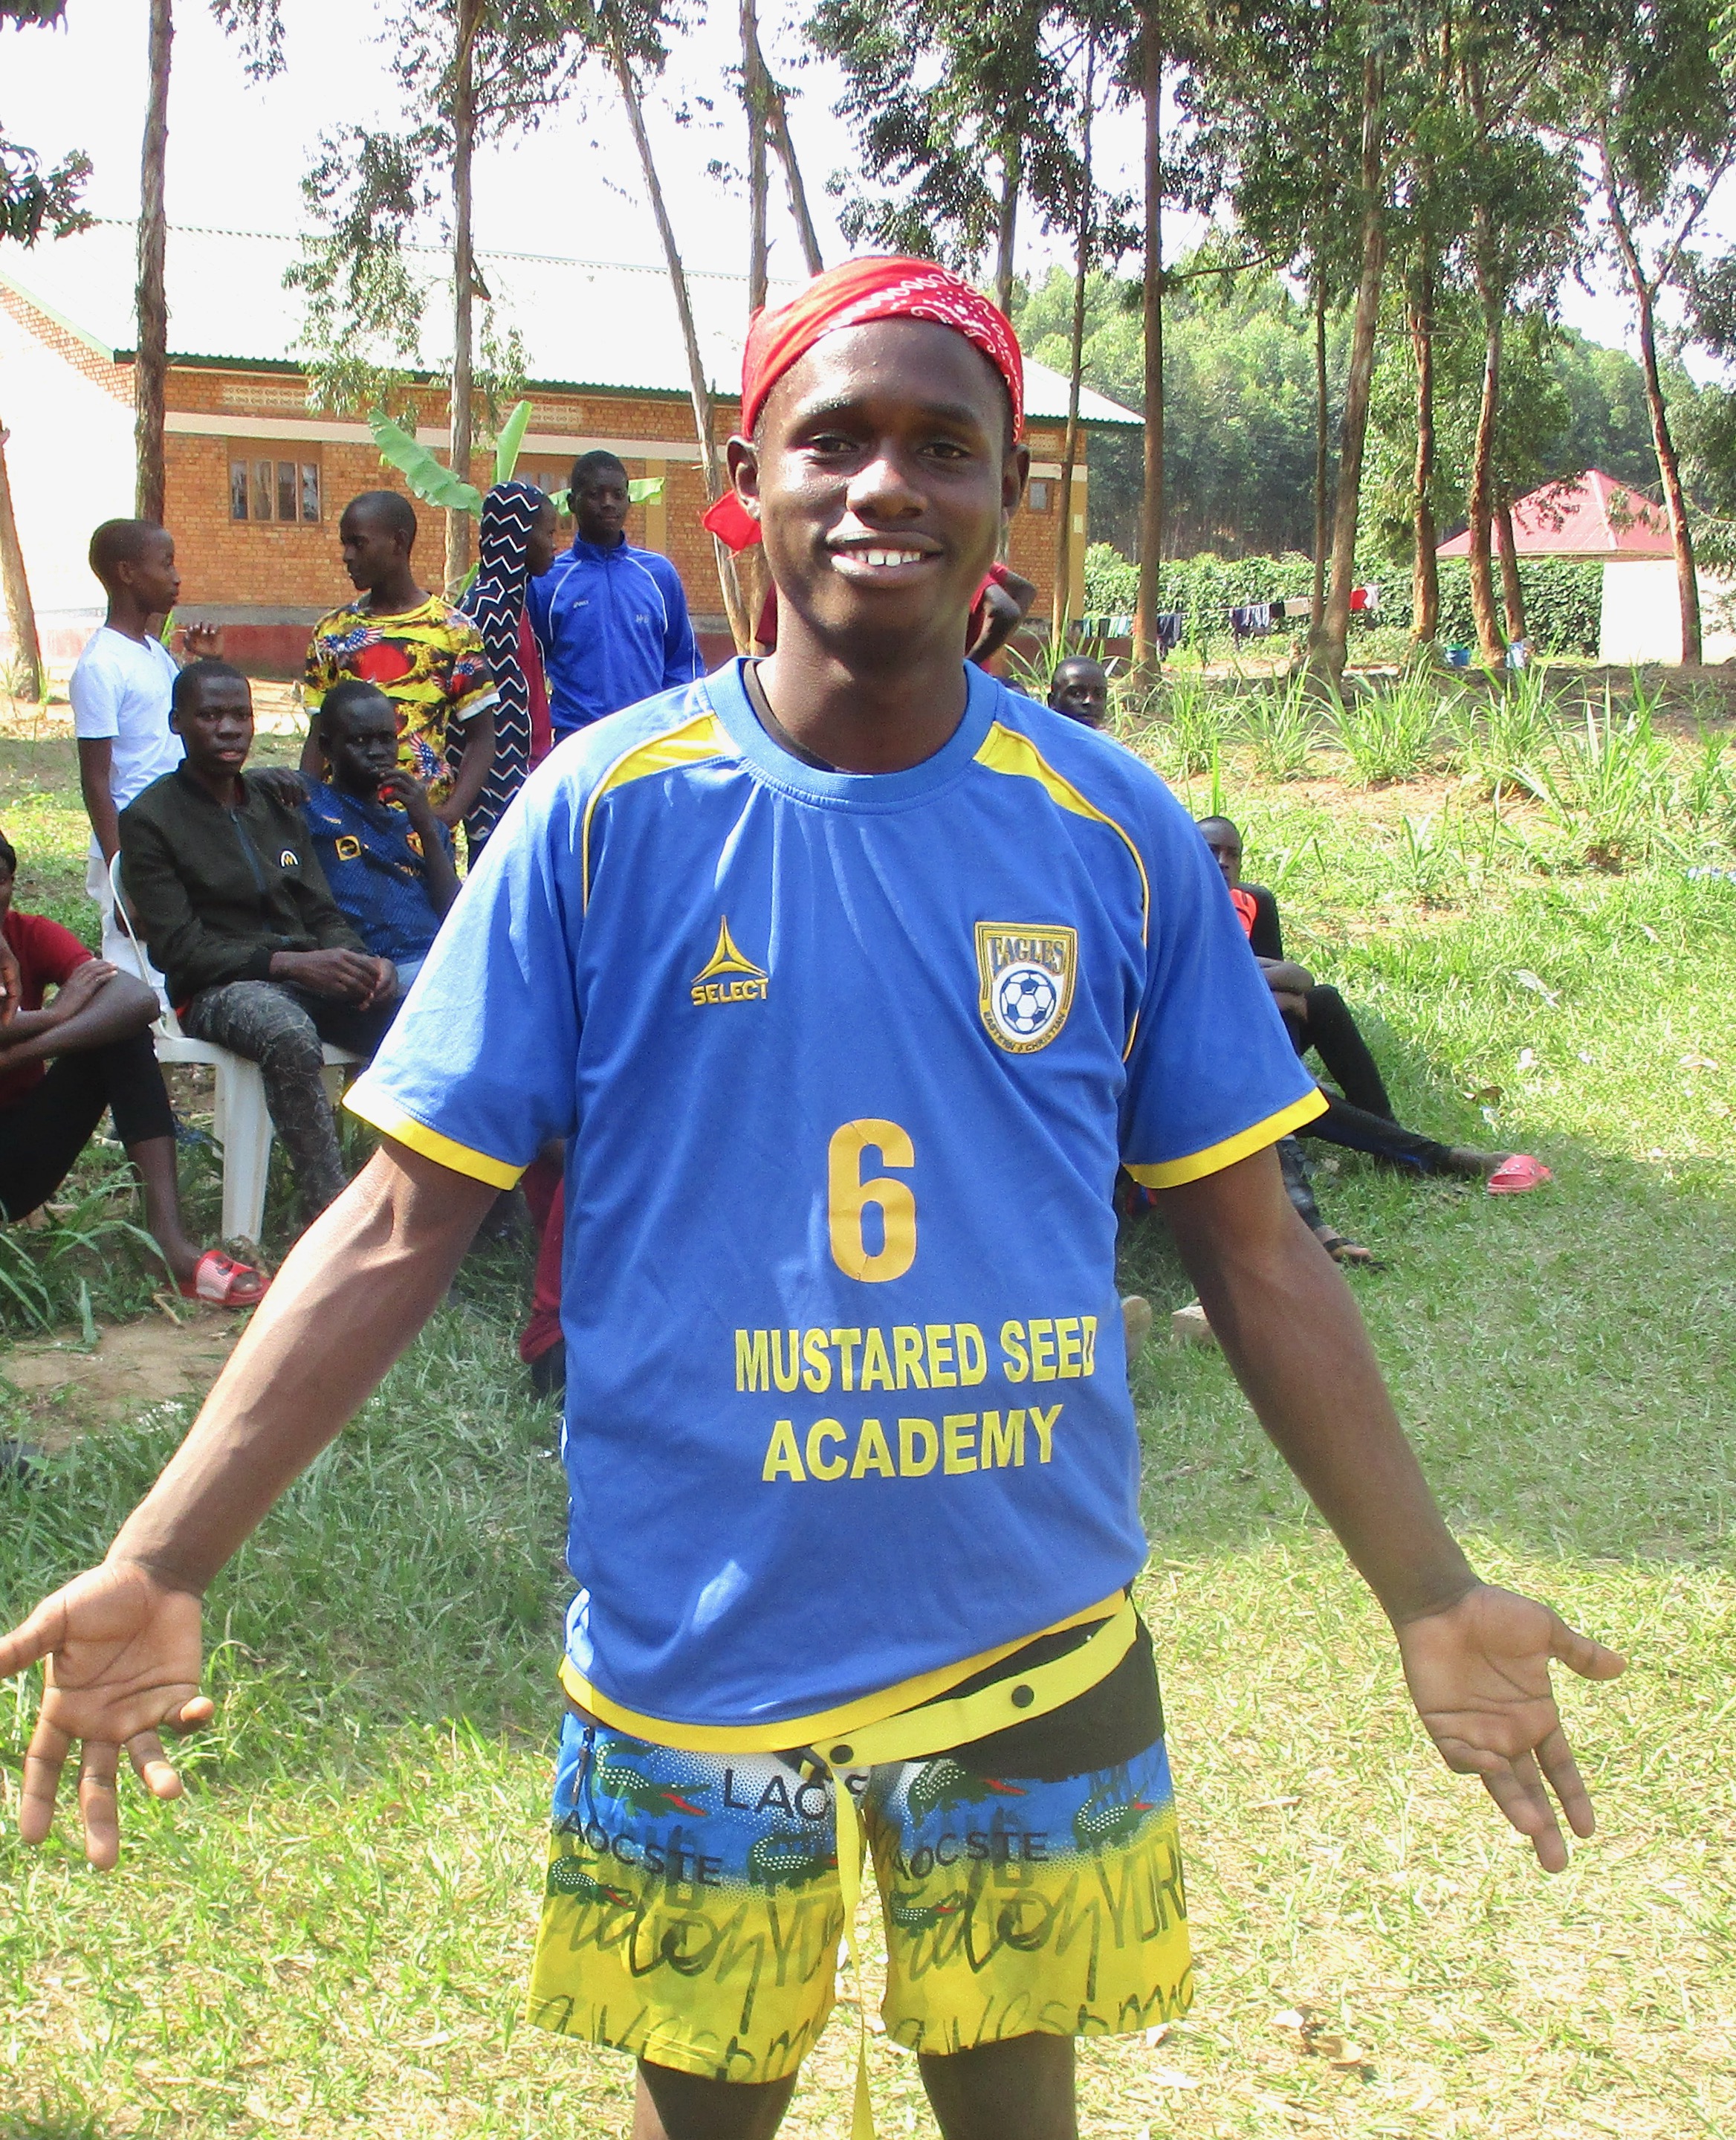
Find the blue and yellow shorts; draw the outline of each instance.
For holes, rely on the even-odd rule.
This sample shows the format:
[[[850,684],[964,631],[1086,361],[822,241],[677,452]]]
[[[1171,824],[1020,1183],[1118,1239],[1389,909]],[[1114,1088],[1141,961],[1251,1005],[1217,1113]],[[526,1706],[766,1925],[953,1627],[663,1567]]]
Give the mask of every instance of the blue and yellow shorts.
[[[1104,1681],[1055,1711],[943,1754],[842,1773],[866,1831],[878,1886],[889,1960],[885,2025],[893,2040],[922,2053],[947,2054],[1023,2034],[1104,2034],[1135,2031],[1185,2012],[1191,1994],[1189,1937],[1178,1834],[1152,1656],[1145,1631]],[[528,2007],[537,2024],[690,2074],[739,2082],[767,2082],[793,2074],[829,2018],[844,1912],[837,1868],[831,1772],[814,1749],[731,1755],[683,1750],[630,1736],[570,1710],[560,1742],[544,1910]]]

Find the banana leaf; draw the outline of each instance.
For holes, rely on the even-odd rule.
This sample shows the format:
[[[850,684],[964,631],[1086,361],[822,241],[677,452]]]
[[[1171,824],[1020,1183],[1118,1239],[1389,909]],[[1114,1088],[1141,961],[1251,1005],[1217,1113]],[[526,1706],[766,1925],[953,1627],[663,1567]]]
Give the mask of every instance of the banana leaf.
[[[510,412],[498,437],[495,457],[494,480],[497,483],[505,482],[512,477],[532,414],[532,405],[528,400],[520,400]]]
[[[378,410],[368,418],[370,429],[384,461],[404,474],[414,496],[435,507],[480,513],[482,493],[439,462],[411,434]]]

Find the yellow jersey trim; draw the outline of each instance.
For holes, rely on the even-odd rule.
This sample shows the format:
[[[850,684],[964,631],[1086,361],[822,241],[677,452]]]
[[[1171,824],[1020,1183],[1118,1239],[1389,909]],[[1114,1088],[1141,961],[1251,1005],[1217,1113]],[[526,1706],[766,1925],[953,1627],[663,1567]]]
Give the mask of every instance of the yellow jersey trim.
[[[991,1688],[944,1705],[947,1715],[935,1720],[937,1727],[953,1735],[937,1742],[940,1750],[1042,1713],[1087,1690],[1118,1663],[1137,1630],[1130,1601],[1120,1593],[1044,1628],[827,1711],[767,1724],[725,1726],[689,1724],[633,1711],[602,1694],[566,1658],[560,1667],[559,1680],[570,1698],[606,1725],[663,1745],[709,1753],[774,1751],[810,1745],[830,1752],[832,1741],[870,1744],[865,1734],[890,1721],[913,1724],[910,1714],[1041,1637],[1097,1621],[1106,1623],[1089,1641],[1066,1657],[1019,1676],[1019,1684],[1033,1688],[1033,1700],[1021,1707],[1011,1704],[1010,1690]],[[1039,1675],[1046,1683],[1064,1666],[1074,1668],[1055,1681],[1067,1690],[1041,1708],[1035,1692]],[[969,1728],[978,1710],[999,1719]],[[874,1752],[872,1760],[917,1756]]]
[[[1142,891],[1142,943],[1148,939],[1150,907],[1150,886],[1145,863],[1135,842],[1120,823],[1092,804],[1083,793],[1049,764],[1029,739],[998,722],[993,722],[975,756],[977,763],[1001,773],[1036,780],[1062,809],[1107,826],[1121,838],[1138,871]]]
[[[632,781],[674,768],[695,764],[733,753],[734,747],[716,714],[708,710],[674,729],[631,745],[606,767],[586,803],[581,826],[581,881],[584,901],[588,905],[591,886],[590,842],[593,813],[605,794]]]
[[[1186,1156],[1152,1165],[1126,1165],[1126,1171],[1142,1186],[1160,1190],[1179,1186],[1222,1170],[1266,1147],[1325,1112],[1328,1103],[1317,1088],[1277,1112],[1231,1137]]]
[[[344,1101],[346,1109],[393,1139],[446,1168],[504,1190],[515,1187],[524,1171],[522,1166],[502,1161],[456,1141],[418,1122],[390,1101],[366,1091],[365,1082],[351,1087]]]

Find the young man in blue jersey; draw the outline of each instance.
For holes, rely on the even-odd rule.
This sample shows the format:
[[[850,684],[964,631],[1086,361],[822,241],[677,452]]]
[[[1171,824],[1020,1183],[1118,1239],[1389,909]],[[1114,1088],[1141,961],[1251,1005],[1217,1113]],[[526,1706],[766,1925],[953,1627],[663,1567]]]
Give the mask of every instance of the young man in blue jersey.
[[[965,616],[1025,476],[1018,348],[1004,319],[959,279],[919,262],[860,261],[829,272],[750,334],[733,483],[761,526],[782,611],[777,654],[630,710],[538,771],[461,896],[409,1009],[354,1099],[388,1140],[366,1173],[297,1247],[187,1441],[110,1553],[0,1643],[0,1676],[52,1653],[20,1825],[41,1838],[71,1740],[81,1738],[87,1853],[114,1862],[119,1748],[159,1797],[179,1789],[157,1728],[200,1723],[199,1598],[214,1571],[366,1396],[443,1293],[479,1218],[551,1136],[567,1144],[566,1420],[575,1598],[560,1676],[567,1695],[532,2016],[639,2059],[635,2140],[760,2140],[774,2131],[827,2010],[866,1831],[888,1937],[887,2034],[915,2051],[945,2140],[1072,2140],[1074,2035],[1135,2030],[1185,2009],[1191,1989],[1179,1859],[1150,1647],[1127,1595],[1145,1557],[1114,1269],[1116,1166],[1154,1186],[1220,1341],[1258,1413],[1389,1612],[1419,1711],[1450,1767],[1476,1774],[1549,1869],[1567,1859],[1545,1778],[1578,1834],[1592,1821],[1551,1696],[1549,1662],[1608,1678],[1622,1661],[1533,1602],[1479,1583],[1444,1525],[1397,1424],[1342,1279],[1290,1208],[1271,1146],[1317,1107],[1204,842],[1161,784],[1130,754],[964,665]]]
[[[555,740],[662,690],[695,680],[704,672],[679,572],[667,557],[628,543],[624,529],[630,499],[626,470],[617,456],[601,448],[579,456],[571,470],[569,501],[575,523],[574,542],[527,590],[527,611],[542,657]]]

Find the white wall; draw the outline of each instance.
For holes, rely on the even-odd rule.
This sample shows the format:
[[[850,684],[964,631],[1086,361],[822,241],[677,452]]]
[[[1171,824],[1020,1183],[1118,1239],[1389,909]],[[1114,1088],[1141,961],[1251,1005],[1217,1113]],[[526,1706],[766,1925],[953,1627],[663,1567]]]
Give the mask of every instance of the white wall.
[[[91,533],[102,520],[131,514],[134,498],[133,413],[130,406],[115,400],[40,343],[4,309],[0,307],[0,423],[10,431],[6,452],[16,517],[39,628],[101,619],[104,597],[86,562]]]
[[[1628,665],[1645,663],[1679,664],[1681,658],[1680,616],[1675,562],[1672,559],[1606,561],[1603,566],[1599,658],[1606,665]],[[1702,659],[1707,665],[1736,660],[1736,610],[1727,622],[1723,610],[1736,592],[1736,580],[1703,571],[1698,574],[1702,617]]]

